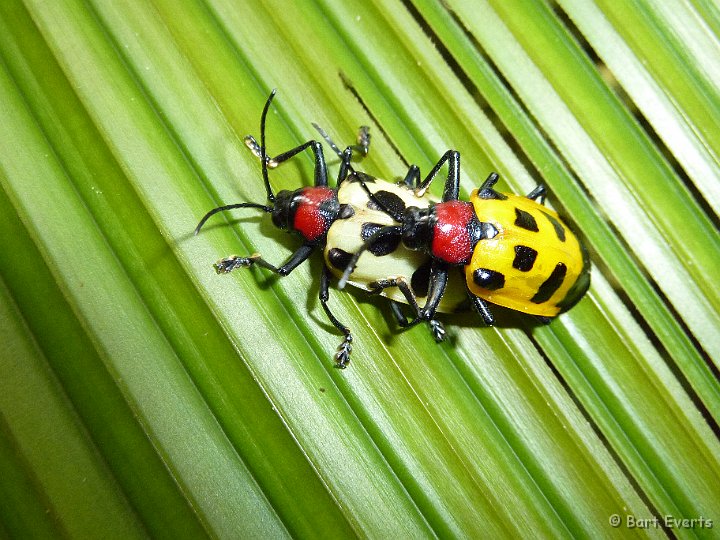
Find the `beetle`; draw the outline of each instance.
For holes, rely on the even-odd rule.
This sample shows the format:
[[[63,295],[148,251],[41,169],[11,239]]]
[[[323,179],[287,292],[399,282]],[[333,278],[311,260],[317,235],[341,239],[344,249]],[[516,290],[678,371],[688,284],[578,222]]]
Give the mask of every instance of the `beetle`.
[[[433,199],[430,195],[416,196],[418,176],[412,169],[401,183],[393,184],[354,170],[351,164],[353,151],[358,150],[365,156],[369,150],[370,138],[368,128],[361,127],[357,143],[341,151],[318,125],[314,126],[342,159],[336,188],[329,187],[326,164],[321,143],[311,140],[272,158],[267,155],[265,141],[266,118],[276,91],[272,90],[261,115],[260,144],[250,135],[244,138],[245,145],[261,160],[262,175],[269,205],[246,202],[221,206],[207,212],[193,232],[197,235],[208,219],[216,213],[239,208],[254,208],[270,214],[275,227],[298,234],[304,243],[278,268],[256,253],[248,257],[232,256],[217,261],[214,266],[218,273],[228,273],[236,269],[258,265],[282,276],[288,275],[308,258],[316,248],[324,248],[325,262],[320,281],[319,299],[328,319],[345,336],[334,356],[336,368],[345,368],[350,360],[353,338],[350,329],[336,318],[328,306],[330,275],[341,275],[353,253],[368,236],[392,221],[374,202],[380,199],[386,207],[401,199],[413,206],[427,207]],[[410,303],[416,313],[424,305],[423,298],[429,286],[429,257],[408,250],[398,243],[393,246],[376,246],[375,255],[382,251],[382,263],[368,273],[356,276],[350,283],[371,293],[381,294],[389,298],[393,315],[402,327],[409,324],[397,301]],[[314,186],[274,193],[269,182],[268,169],[276,167],[309,148],[314,154]],[[427,321],[434,338],[438,341],[444,340],[445,330],[440,322],[428,316]],[[372,193],[375,200],[369,200],[366,193]],[[447,300],[439,306],[444,307],[451,300]]]
[[[408,326],[433,318],[445,292],[450,267],[463,267],[467,296],[487,326],[495,322],[488,304],[492,303],[536,316],[544,323],[575,305],[590,287],[590,263],[587,251],[578,238],[556,213],[542,204],[545,194],[545,186],[539,185],[525,197],[495,191],[493,187],[500,177],[497,173],[491,173],[479,188],[473,191],[468,202],[459,200],[460,174],[460,153],[454,150],[448,150],[416,189],[416,194],[421,198],[443,166],[448,163],[448,173],[441,202],[424,207],[409,207],[400,213],[379,201],[374,202],[398,223],[376,230],[349,262],[338,285],[341,290],[355,270],[363,253],[379,242],[400,241],[408,249],[424,252],[432,258],[428,298],[424,306],[416,311],[416,317]],[[367,192],[368,198],[373,199],[372,193]]]
[[[348,204],[355,211],[348,219],[338,219],[329,229],[323,254],[327,266],[338,279],[342,276],[354,252],[362,248],[366,240],[379,230],[394,223],[393,219],[378,207],[375,200],[398,210],[413,206],[426,207],[439,200],[429,193],[421,197],[416,196],[413,172],[396,184],[372,177],[360,172],[352,172],[339,188],[338,197],[341,203]],[[431,258],[425,253],[409,250],[397,239],[390,238],[388,242],[378,241],[362,254],[357,263],[355,272],[346,281],[350,284],[371,294],[381,294],[389,298],[391,311],[398,324],[403,328],[409,324],[399,304],[409,304],[414,313],[426,305],[430,282]],[[437,307],[439,312],[454,312],[466,301],[464,291],[458,282],[452,282]],[[446,333],[443,324],[431,317],[427,321],[434,339],[438,342],[444,341]],[[372,199],[366,194],[371,193]]]

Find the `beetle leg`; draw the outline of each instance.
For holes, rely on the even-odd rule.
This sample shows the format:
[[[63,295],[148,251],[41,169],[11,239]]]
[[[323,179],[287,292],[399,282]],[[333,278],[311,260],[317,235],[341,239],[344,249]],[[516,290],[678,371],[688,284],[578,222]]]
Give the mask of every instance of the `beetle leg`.
[[[337,186],[339,187],[353,169],[351,164],[352,154],[352,147],[349,146],[342,152],[341,157],[342,159],[338,176],[337,181]]]
[[[339,187],[353,169],[351,163],[353,151],[359,151],[364,158],[369,152],[370,140],[371,140],[368,126],[359,126],[358,133],[356,139],[357,143],[354,145],[347,146],[343,152],[339,154],[342,159],[340,170],[338,175],[337,186]],[[326,140],[337,148],[327,135],[325,134]]]
[[[416,314],[416,320],[409,324],[403,314],[404,323],[398,319],[399,324],[404,327],[416,324],[420,320],[419,318],[420,308],[415,295],[405,279],[401,277],[378,280],[370,283],[367,285],[372,289],[371,294],[381,294],[385,289],[390,288],[397,287],[406,299],[408,303]]]
[[[368,126],[359,126],[358,133],[356,139],[356,144],[347,146],[342,152],[326,132],[317,124],[313,122],[313,126],[333,150],[341,159],[341,164],[336,185],[339,187],[353,169],[351,163],[353,151],[359,151],[364,158],[369,152],[370,141],[371,139]]]
[[[435,313],[445,291],[447,285],[448,271],[448,266],[444,263],[440,261],[434,260],[431,267],[429,292],[427,300],[424,307],[420,309],[414,294],[403,278],[394,279],[394,285],[398,286],[406,298],[417,314],[416,318],[409,322],[407,326],[413,326],[421,321],[427,321],[436,340],[440,341],[444,339],[445,331],[440,322],[434,320]],[[392,285],[393,280],[386,280],[379,282],[375,282],[381,287],[385,288]]]
[[[460,153],[455,150],[448,150],[440,159],[425,179],[416,190],[416,195],[421,198],[427,189],[447,160],[448,164],[448,175],[446,181],[442,199],[444,203],[451,200],[457,200],[459,196]]]
[[[334,357],[336,362],[335,367],[339,369],[344,369],[350,361],[350,355],[352,351],[352,344],[353,338],[350,329],[339,321],[334,315],[327,304],[329,297],[329,284],[330,274],[327,267],[323,265],[323,270],[321,278],[319,294],[319,299],[323,308],[331,323],[344,335],[344,339],[338,347]]]
[[[539,184],[525,197],[531,200],[535,200],[540,198],[540,204],[544,204],[546,195],[546,188],[544,184]]]
[[[438,306],[444,294],[447,285],[449,269],[447,263],[437,260],[433,260],[430,273],[428,297],[424,307],[419,312],[419,317],[428,321],[433,319]]]
[[[326,163],[324,158],[322,146],[319,142],[312,140],[298,147],[276,157],[275,161],[279,163],[286,160],[309,147],[312,149],[314,156],[315,163],[314,168],[314,186],[318,187],[323,186],[328,186],[327,169]]]
[[[468,290],[468,295],[474,308],[480,315],[484,323],[488,326],[492,326],[494,323],[494,318],[489,308],[488,303],[484,300],[480,298]]]
[[[374,295],[378,295],[382,293],[385,289],[397,286],[396,279],[382,279],[367,283],[371,290],[367,294]]]
[[[417,165],[412,164],[409,168],[408,172],[402,182],[409,188],[417,190],[420,188],[420,171]]]
[[[277,267],[266,261],[257,253],[247,257],[232,256],[219,260],[213,265],[217,273],[228,273],[238,268],[245,267],[249,267],[255,264],[265,268],[281,276],[286,276],[307,259],[313,251],[315,245],[309,244],[304,244],[295,251],[281,267]]]
[[[400,303],[394,300],[390,300],[390,305],[391,311],[396,321],[400,327],[405,328],[410,326],[410,324],[402,310]]]
[[[260,145],[253,136],[248,134],[244,137],[243,141],[247,148],[251,151],[253,155],[259,159],[262,159],[262,153],[260,147]],[[266,156],[266,162],[268,168],[275,168],[280,164],[274,160],[276,159],[269,157],[271,156]]]
[[[486,179],[483,183],[478,190],[478,197],[482,199],[496,199],[503,200],[507,198],[506,196],[494,190],[493,187],[498,180],[499,176],[497,172],[492,172]]]
[[[397,287],[406,299],[407,302],[415,312],[416,316],[412,321],[408,321],[397,302],[393,300],[390,301],[391,310],[399,325],[404,328],[409,328],[419,323],[424,320],[428,322],[432,335],[436,342],[441,342],[445,340],[446,332],[444,327],[441,322],[433,318],[427,319],[421,316],[421,309],[417,302],[417,298],[408,283],[403,277],[380,280],[368,284],[373,289],[372,294],[381,293],[385,288]]]
[[[356,139],[356,144],[351,147],[354,151],[355,150],[359,151],[363,157],[368,156],[371,139],[368,126],[359,126],[358,133]]]
[[[277,156],[273,157],[266,156],[266,160],[268,168],[274,168],[310,147],[313,152],[315,162],[314,175],[314,186],[328,186],[327,173],[327,168],[323,153],[322,145],[314,139],[300,145]],[[245,144],[256,157],[262,160],[262,155],[260,146],[252,135],[246,135],[244,139]]]

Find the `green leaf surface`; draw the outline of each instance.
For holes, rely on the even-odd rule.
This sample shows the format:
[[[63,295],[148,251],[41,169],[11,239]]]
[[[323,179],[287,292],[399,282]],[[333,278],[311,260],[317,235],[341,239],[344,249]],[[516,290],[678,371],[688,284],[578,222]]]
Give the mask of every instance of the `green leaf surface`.
[[[718,11],[704,2],[577,2],[465,1],[236,3],[225,0],[9,1],[0,4],[0,409],[0,536],[31,537],[540,537],[712,536],[713,529],[667,527],[662,517],[720,519],[720,383],[720,297],[714,286],[720,252],[718,229]],[[593,262],[591,290],[577,306],[547,326],[498,308],[496,328],[484,328],[473,312],[441,316],[451,338],[438,346],[423,326],[399,332],[384,299],[331,289],[330,307],[355,335],[349,369],[333,370],[331,357],[340,340],[317,299],[322,261],[318,255],[281,280],[260,268],[218,277],[210,264],[225,255],[258,253],[277,264],[300,244],[259,215],[241,211],[215,218],[193,237],[198,219],[214,206],[266,198],[258,161],[242,144],[246,133],[258,135],[260,112],[271,88],[279,88],[267,125],[268,153],[275,155],[318,135],[309,123],[316,122],[344,145],[361,124],[371,126],[371,154],[355,167],[388,180],[404,176],[410,162],[426,172],[449,147],[461,151],[464,196],[493,170],[500,172],[503,189],[525,194],[539,181],[549,186],[549,202],[584,236]],[[312,183],[310,153],[269,172],[275,191]],[[628,516],[660,521],[647,528],[629,528]],[[339,162],[325,149],[333,176]]]

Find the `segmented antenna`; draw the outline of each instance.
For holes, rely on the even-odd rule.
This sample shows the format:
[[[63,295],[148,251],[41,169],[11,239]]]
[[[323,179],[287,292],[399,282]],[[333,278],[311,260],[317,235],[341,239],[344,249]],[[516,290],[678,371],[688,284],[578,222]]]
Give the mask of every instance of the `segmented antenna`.
[[[201,220],[194,231],[194,235],[197,235],[202,227],[209,218],[215,214],[223,211],[240,208],[255,208],[260,209],[268,213],[272,212],[272,208],[264,205],[253,203],[238,203],[234,204],[218,207],[209,211]]]
[[[265,139],[265,132],[266,118],[272,101],[278,89],[273,89],[270,94],[267,100],[262,113],[260,129],[261,133],[261,139],[260,148],[263,180],[266,188],[267,196],[267,200],[271,202],[276,201],[269,182],[268,172],[268,168]]]
[[[322,137],[339,157],[341,158],[343,157],[343,153],[339,148],[329,136],[326,131],[322,128],[316,123],[312,121],[312,126],[317,130]]]

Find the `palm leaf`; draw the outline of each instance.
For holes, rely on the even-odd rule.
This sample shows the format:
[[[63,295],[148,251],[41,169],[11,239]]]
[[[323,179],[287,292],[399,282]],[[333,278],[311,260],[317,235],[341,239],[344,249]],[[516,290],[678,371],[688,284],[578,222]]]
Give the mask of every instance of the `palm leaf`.
[[[662,520],[648,529],[628,529],[627,517],[717,518],[720,514],[719,386],[720,297],[714,285],[720,249],[718,230],[718,10],[705,2],[521,2],[370,2],[351,6],[336,2],[240,3],[218,0],[177,2],[8,0],[0,5],[0,330],[0,534],[7,536],[133,537],[604,536],[671,532]],[[465,195],[494,169],[510,191],[527,192],[540,180],[549,186],[550,202],[586,238],[594,262],[591,291],[580,304],[545,328],[515,314],[498,312],[500,325],[483,329],[472,313],[446,316],[451,342],[437,346],[422,327],[398,333],[383,302],[332,290],[331,307],[356,335],[352,362],[346,371],[332,369],[331,355],[340,340],[317,303],[319,258],[280,280],[254,270],[218,277],[209,264],[224,255],[260,251],[270,261],[282,261],[297,244],[256,215],[239,212],[211,222],[197,238],[191,234],[200,216],[217,205],[265,199],[257,161],[243,146],[242,135],[256,133],[262,104],[273,86],[279,89],[267,127],[272,155],[316,136],[309,122],[319,122],[339,143],[349,140],[359,124],[369,124],[374,137],[370,154],[358,167],[383,179],[402,176],[410,162],[426,171],[448,147],[461,150]],[[270,173],[275,189],[292,189],[312,181],[309,155]],[[710,533],[696,524],[694,529],[672,529],[677,536]],[[615,513],[623,523],[616,529],[608,521]]]

